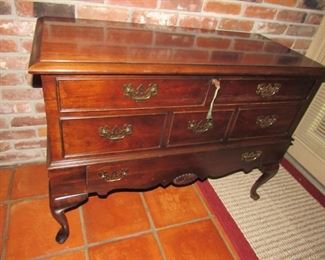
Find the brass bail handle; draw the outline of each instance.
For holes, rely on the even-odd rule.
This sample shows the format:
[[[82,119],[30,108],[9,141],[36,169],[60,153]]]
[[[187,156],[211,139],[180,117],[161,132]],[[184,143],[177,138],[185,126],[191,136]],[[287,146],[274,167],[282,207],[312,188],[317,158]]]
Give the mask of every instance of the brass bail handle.
[[[206,119],[209,121],[213,119],[212,114],[213,107],[214,103],[219,91],[220,87],[220,81],[217,79],[213,79],[212,78],[211,83],[215,88],[215,90],[213,98],[210,104],[210,106],[207,114]]]

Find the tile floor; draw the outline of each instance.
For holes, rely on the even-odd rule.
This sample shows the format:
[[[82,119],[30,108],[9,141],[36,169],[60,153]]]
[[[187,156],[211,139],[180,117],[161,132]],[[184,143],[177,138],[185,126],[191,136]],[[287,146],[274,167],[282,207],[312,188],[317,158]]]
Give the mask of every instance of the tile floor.
[[[63,245],[56,244],[54,238],[59,226],[51,216],[48,205],[47,182],[46,168],[44,164],[35,164],[0,169],[0,245],[1,259],[72,259],[133,259],[183,259],[189,260],[238,259],[235,251],[227,236],[220,225],[210,212],[196,185],[179,188],[171,186],[165,189],[159,188],[146,192],[125,192],[113,193],[105,199],[101,199],[96,196],[91,197],[85,205],[67,213],[71,235]]]

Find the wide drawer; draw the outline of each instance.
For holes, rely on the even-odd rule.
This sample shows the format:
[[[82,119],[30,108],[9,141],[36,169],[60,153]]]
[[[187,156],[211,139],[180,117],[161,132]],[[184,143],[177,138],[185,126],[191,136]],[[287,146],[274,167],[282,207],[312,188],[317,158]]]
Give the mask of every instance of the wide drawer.
[[[177,185],[184,185],[193,182],[196,178],[203,179],[207,177],[220,177],[233,172],[242,170],[249,171],[260,166],[262,163],[266,164],[276,162],[280,160],[288,147],[288,143],[281,143],[283,144],[245,147],[234,149],[225,149],[196,153],[192,153],[135,160],[130,160],[87,166],[87,179],[88,191],[103,194],[115,189],[141,189],[150,188],[160,184],[166,185],[172,182]]]
[[[58,78],[59,105],[61,110],[99,110],[122,109],[132,109],[156,107],[185,106],[202,106],[206,98],[210,82],[210,78],[206,77],[169,77],[149,76],[145,77],[135,76],[129,77],[125,76],[99,77],[94,77]]]
[[[157,114],[153,115],[135,115],[129,116],[107,117],[73,118],[63,118],[61,121],[63,141],[63,145],[65,157],[92,154],[109,153],[119,151],[123,151],[152,148],[160,146],[166,115],[164,114]]]
[[[213,116],[213,120],[206,120],[207,112],[180,112],[174,114],[173,121],[168,143],[170,146],[177,145],[187,145],[198,143],[205,143],[222,141],[225,135],[226,131],[234,110],[214,110],[212,114]]]
[[[257,79],[247,78],[220,78],[220,88],[218,95],[216,99],[215,104],[228,102],[232,103],[241,102],[250,102],[254,101],[259,102],[270,101],[291,100],[295,100],[304,99],[309,93],[311,89],[313,84],[312,80],[303,78],[301,79],[283,79],[261,78]],[[211,100],[212,94],[210,94],[208,102],[212,101]]]
[[[294,105],[290,104],[290,105],[271,107],[273,108],[268,107],[260,108],[262,107],[254,108],[240,108],[238,117],[234,128],[231,134],[230,133],[230,138],[255,137],[259,136],[282,135],[286,135],[296,115],[299,110],[299,105],[297,104]]]

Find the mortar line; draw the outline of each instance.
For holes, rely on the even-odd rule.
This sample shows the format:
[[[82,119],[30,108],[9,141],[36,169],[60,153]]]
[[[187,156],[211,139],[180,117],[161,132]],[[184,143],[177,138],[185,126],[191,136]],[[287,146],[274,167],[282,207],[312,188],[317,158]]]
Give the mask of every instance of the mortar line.
[[[144,207],[149,220],[152,232],[157,244],[161,255],[164,260],[167,260],[167,258],[160,240],[158,235],[157,230],[154,224],[153,218],[152,218],[150,210],[148,205],[144,197],[144,196],[143,192],[140,192],[140,196]]]
[[[87,228],[86,228],[84,215],[83,206],[78,207],[79,213],[81,225],[82,234],[84,242],[84,246],[86,247],[85,252],[85,256],[86,260],[89,260],[88,242],[87,233]]]

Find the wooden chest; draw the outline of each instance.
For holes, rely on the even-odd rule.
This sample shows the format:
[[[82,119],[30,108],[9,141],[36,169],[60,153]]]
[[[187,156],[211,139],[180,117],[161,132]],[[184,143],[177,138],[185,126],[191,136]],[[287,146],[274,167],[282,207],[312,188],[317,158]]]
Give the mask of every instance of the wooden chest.
[[[242,170],[248,172],[258,167],[263,173],[253,186],[250,194],[253,199],[259,199],[256,189],[276,173],[281,159],[292,141],[291,136],[298,123],[322,81],[324,70],[320,65],[295,52],[258,35],[219,31],[209,31],[84,20],[43,18],[38,20],[29,70],[36,78],[40,76],[44,93],[48,127],[48,162],[51,210],[54,217],[62,226],[55,240],[62,244],[70,234],[65,212],[85,202],[91,193],[105,195],[113,191],[127,189],[146,189],[161,185],[184,185],[210,177],[215,178]]]

